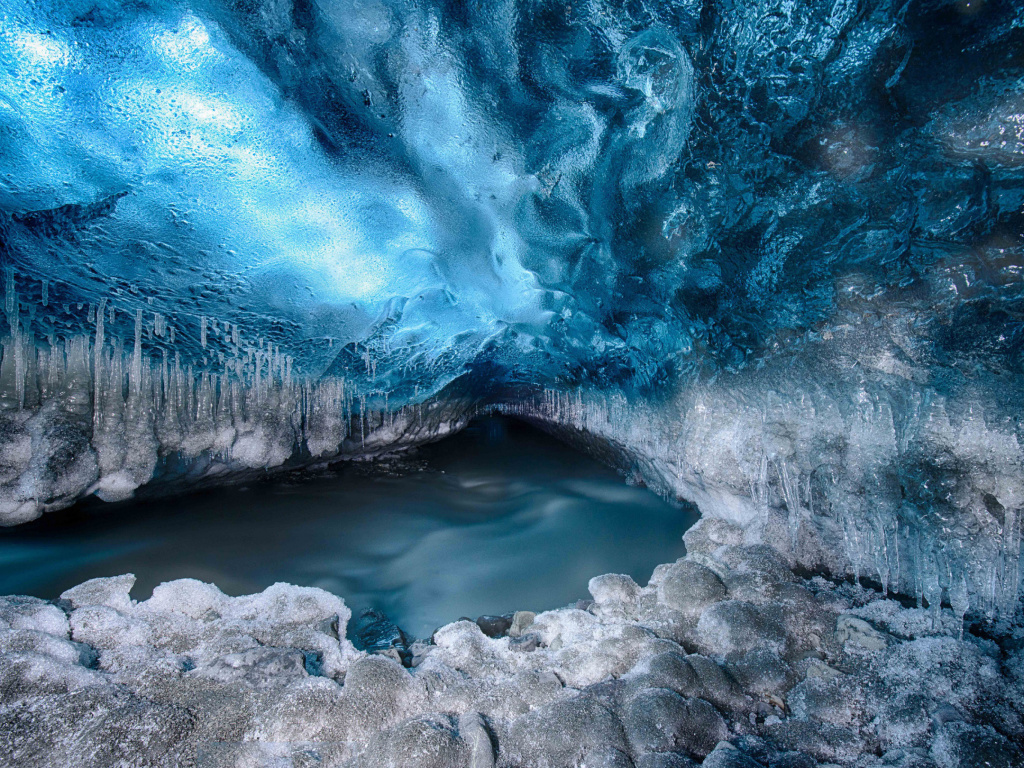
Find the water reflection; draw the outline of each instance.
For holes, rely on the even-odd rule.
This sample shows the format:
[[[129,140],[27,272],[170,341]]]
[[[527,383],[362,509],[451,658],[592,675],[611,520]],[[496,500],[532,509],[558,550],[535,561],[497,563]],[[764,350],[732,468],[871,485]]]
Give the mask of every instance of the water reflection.
[[[297,483],[269,483],[169,500],[111,506],[92,505],[69,513],[57,513],[31,525],[0,532],[0,594],[33,594],[47,599],[88,578],[132,572],[139,578],[132,595],[143,600],[159,582],[188,576],[212,582],[231,595],[258,591],[277,581],[321,587],[344,597],[353,610],[377,607],[415,636],[428,636],[435,627],[462,616],[559,607],[585,595],[588,578],[604,572],[628,573],[644,584],[654,566],[683,556],[682,533],[697,519],[695,510],[673,508],[649,491],[629,486],[614,472],[525,425],[497,418],[482,419],[455,437],[420,450],[412,464],[382,472],[347,466],[328,476]]]

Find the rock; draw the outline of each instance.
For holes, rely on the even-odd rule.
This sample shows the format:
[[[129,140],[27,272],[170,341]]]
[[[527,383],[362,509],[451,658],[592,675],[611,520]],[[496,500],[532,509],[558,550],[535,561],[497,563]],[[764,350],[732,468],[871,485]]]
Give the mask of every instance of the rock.
[[[193,579],[179,579],[158,585],[149,600],[144,603],[147,609],[154,612],[172,612],[179,613],[194,619],[211,618],[220,618],[220,613],[228,597],[213,584],[209,584]]]
[[[293,680],[307,677],[304,654],[300,650],[265,647],[259,647],[240,653],[226,655],[205,666],[193,670],[188,674],[217,681],[222,683],[239,682],[254,688],[274,688],[286,685]]]
[[[462,740],[448,715],[428,714],[409,719],[382,733],[372,739],[358,765],[367,768],[469,768],[473,754],[470,746]]]
[[[770,718],[765,722],[765,738],[773,742],[777,748],[806,753],[820,762],[852,763],[859,755],[874,749],[873,745],[855,731],[828,723],[791,719],[769,722]]]
[[[948,704],[941,704],[932,712],[931,716],[933,725],[937,729],[949,722],[960,721],[964,721],[964,717],[956,708]]]
[[[483,717],[478,712],[467,712],[459,716],[458,723],[458,732],[460,737],[469,747],[470,753],[469,768],[495,768],[495,754],[494,743],[489,729]]]
[[[512,617],[508,616],[501,616],[485,615],[477,618],[476,623],[487,637],[493,638],[497,638],[505,635],[512,626]]]
[[[90,646],[74,642],[43,632],[26,629],[13,629],[9,630],[0,630],[0,654],[11,655],[30,654],[49,657],[54,660],[69,665],[81,664],[87,666],[95,661],[95,655]]]
[[[252,707],[255,702],[259,703],[243,739],[258,739],[262,741],[289,744],[315,742],[337,744],[343,743],[350,738],[351,716],[341,686],[328,678],[306,677],[264,694],[260,694],[247,698],[236,685],[228,689],[235,692],[231,701],[234,706]],[[238,715],[233,712],[219,709],[218,714],[228,722]],[[207,724],[216,728],[224,726],[210,718]],[[200,759],[198,768],[205,765]],[[209,692],[211,686],[204,686]]]
[[[665,688],[676,692],[685,697],[702,696],[703,690],[698,675],[680,652],[666,652],[643,660],[631,671],[628,678],[640,687]]]
[[[887,646],[886,636],[874,629],[867,621],[845,613],[837,618],[835,635],[837,642],[843,645],[852,645],[866,650],[877,651],[884,650]]]
[[[786,561],[778,551],[764,544],[731,547],[723,550],[720,559],[736,574],[753,578],[753,583],[761,587],[773,586],[795,581],[795,577]]]
[[[699,691],[699,696],[711,702],[716,706],[724,710],[737,711],[747,711],[751,705],[751,701],[739,687],[733,678],[714,660],[695,654],[685,657],[686,662],[695,672],[700,686]]]
[[[841,677],[842,673],[820,660],[813,658],[807,661],[806,672],[806,678],[810,679],[817,678],[827,682]]]
[[[813,758],[806,754],[796,751],[790,751],[779,754],[770,761],[770,768],[817,768],[818,764]]]
[[[748,711],[752,704],[750,698],[746,696],[729,673],[713,660],[696,654],[685,656],[675,652],[667,652],[650,657],[636,667],[628,678],[638,685],[670,689],[687,698],[695,697],[707,700],[723,711]]]
[[[708,517],[703,517],[687,530],[683,537],[687,553],[694,555],[711,555],[723,547],[732,547],[741,545],[743,540],[743,529],[720,518]]]
[[[383,653],[394,656],[390,652],[395,651],[401,658],[407,653],[408,639],[403,631],[396,625],[382,612],[371,609],[365,609],[349,628],[349,635],[356,648],[371,653]]]
[[[520,637],[529,626],[533,624],[536,614],[530,611],[516,611],[513,616],[511,624],[508,631],[508,635],[513,638]]]
[[[435,649],[431,653],[427,663],[434,669],[439,665],[444,665],[473,678],[486,678],[503,665],[503,657],[511,640],[496,640],[486,637],[475,622],[465,621],[458,621],[438,629],[434,634]]]
[[[342,695],[356,737],[369,735],[399,720],[408,712],[414,709],[422,698],[418,684],[400,664],[383,656],[369,655],[358,660],[351,665],[346,674]]]
[[[104,686],[83,689],[72,696],[45,696],[4,708],[0,712],[0,757],[5,765],[30,767],[73,766],[77,768],[109,768],[113,766],[177,766],[192,763],[190,737],[197,727],[197,717],[184,707],[154,702],[143,697]],[[70,727],[74,736],[69,738]]]
[[[50,695],[63,695],[94,687],[105,687],[109,681],[101,674],[76,665],[67,658],[49,654],[17,652],[5,652],[0,657],[0,703],[18,706],[39,697]],[[76,727],[78,723],[67,723],[64,727]],[[4,753],[0,750],[0,764],[3,764]],[[51,637],[54,642],[65,642]]]
[[[689,560],[680,560],[660,573],[657,588],[658,601],[690,618],[698,619],[707,606],[725,599],[728,591],[721,579],[709,568]]]
[[[701,757],[713,750],[716,743],[728,736],[728,729],[722,717],[712,705],[700,699],[685,699],[677,693],[663,688],[651,688],[642,690],[631,698],[624,707],[622,720],[630,743],[636,753],[678,751]]]
[[[429,655],[435,646],[423,641],[416,641],[409,646],[409,666],[413,668],[418,667]]]
[[[21,596],[0,597],[0,627],[6,627],[17,630],[32,630],[63,638],[67,638],[71,632],[67,616],[60,608],[37,598]]]
[[[575,697],[535,709],[511,722],[506,734],[500,741],[503,764],[522,765],[532,768],[564,768],[575,765],[600,765],[628,767],[629,763],[620,760],[628,754],[628,746],[622,725],[606,698],[593,690],[585,689]]]
[[[509,643],[509,650],[517,652],[530,652],[534,651],[539,647],[540,641],[539,635],[532,633],[512,638]]]
[[[790,583],[783,583],[764,590],[772,595],[770,600],[760,601],[759,608],[773,616],[784,625],[789,641],[786,657],[788,661],[811,657],[823,658],[825,653],[833,653],[838,650],[833,635],[836,615],[822,606],[811,592],[802,585]]]
[[[783,653],[786,647],[786,636],[784,628],[775,619],[748,602],[729,600],[713,604],[704,611],[697,625],[696,631],[701,650],[706,654],[735,659],[759,648],[769,649],[779,654]]]
[[[784,694],[794,683],[796,678],[791,668],[779,656],[775,651],[765,648],[758,648],[748,653],[742,658],[726,667],[744,691],[763,696]]]
[[[899,748],[887,751],[882,757],[882,765],[886,768],[937,768],[936,764],[931,758],[927,749],[910,747],[905,749]]]
[[[148,622],[129,616],[113,608],[102,605],[77,608],[71,615],[70,620],[72,639],[102,649],[112,649],[133,646],[145,647],[153,642],[151,627]]]
[[[590,579],[588,588],[594,599],[591,609],[596,615],[609,619],[628,619],[635,616],[640,592],[640,588],[632,578],[627,575],[617,574],[607,574]]]
[[[973,725],[953,720],[939,727],[931,746],[930,755],[939,768],[1019,768],[1024,765],[1024,752],[988,725]]]
[[[765,768],[762,764],[756,761],[727,741],[721,741],[702,763],[702,768]]]
[[[684,567],[678,562],[661,568],[643,590],[622,576],[595,579],[593,610],[565,609],[457,622],[438,629],[433,639],[403,648],[404,634],[379,613],[352,627],[370,641],[386,638],[374,655],[356,651],[344,636],[349,614],[341,600],[320,590],[275,585],[264,593],[234,598],[192,579],[165,583],[141,604],[129,600],[130,577],[96,580],[67,592],[63,608],[32,598],[0,598],[0,726],[21,729],[22,735],[0,733],[0,764],[59,765],[68,751],[55,743],[78,741],[109,759],[86,728],[109,734],[121,733],[101,714],[85,717],[61,701],[87,695],[91,706],[150,724],[146,700],[171,707],[151,709],[154,721],[178,728],[181,711],[195,727],[174,732],[188,743],[159,746],[176,760],[195,745],[220,745],[196,755],[201,765],[306,764],[305,744],[314,744],[319,763],[356,768],[415,766],[464,768],[598,766],[605,768],[693,768],[692,759],[723,768],[814,768],[814,760],[866,768],[984,768],[974,754],[1001,768],[1018,760],[1021,726],[1014,679],[1005,676],[1001,651],[992,641],[936,635],[904,640],[880,633],[860,617],[871,604],[835,618],[855,601],[824,579],[764,587],[765,603],[728,599],[710,603],[695,623],[657,598],[670,584],[715,583],[717,570]],[[841,658],[843,673],[801,648],[790,632],[816,631],[825,620],[823,658]],[[686,625],[686,643],[715,656],[690,653],[646,622],[661,615]],[[837,634],[850,649],[874,632],[889,646],[869,658],[841,655]],[[54,734],[48,740],[25,717],[35,707]],[[145,744],[134,742],[125,764],[146,765]],[[508,637],[490,638],[484,632],[506,623]],[[891,624],[899,621],[896,604],[884,606]],[[413,675],[396,661],[400,656],[417,669]],[[636,619],[623,619],[631,604],[637,606]],[[29,737],[41,741],[41,748],[25,746]]]
[[[105,606],[121,612],[127,612],[131,607],[132,603],[129,593],[136,580],[134,574],[126,574],[121,576],[91,579],[62,593],[61,599],[69,601],[73,608],[78,608],[86,606]]]
[[[684,755],[677,753],[650,753],[640,756],[634,761],[636,768],[696,768],[696,764],[691,759]]]
[[[794,716],[800,719],[810,719],[827,722],[837,725],[857,729],[861,726],[861,712],[865,709],[862,692],[844,684],[844,678],[838,678],[828,681],[821,678],[808,678],[794,687],[788,697],[789,704]]]

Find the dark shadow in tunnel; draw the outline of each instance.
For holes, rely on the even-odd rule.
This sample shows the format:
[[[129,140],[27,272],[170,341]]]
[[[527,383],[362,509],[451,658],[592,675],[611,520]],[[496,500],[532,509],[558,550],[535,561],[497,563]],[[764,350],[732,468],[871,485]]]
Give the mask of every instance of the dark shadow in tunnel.
[[[279,581],[324,588],[343,597],[356,614],[367,607],[383,611],[413,636],[427,636],[437,626],[465,615],[555,608],[587,596],[587,580],[605,572],[627,573],[643,585],[656,565],[683,556],[682,533],[699,518],[695,508],[675,508],[645,489],[628,486],[616,472],[523,422],[493,416],[476,419],[462,432],[406,455],[381,461],[342,463],[316,476],[293,475],[247,486],[204,491],[184,497],[107,505],[92,501],[0,534],[0,594],[29,594],[50,599],[85,579],[131,572],[138,578],[132,597],[143,600],[162,581],[188,577],[213,582],[230,595],[255,592]]]

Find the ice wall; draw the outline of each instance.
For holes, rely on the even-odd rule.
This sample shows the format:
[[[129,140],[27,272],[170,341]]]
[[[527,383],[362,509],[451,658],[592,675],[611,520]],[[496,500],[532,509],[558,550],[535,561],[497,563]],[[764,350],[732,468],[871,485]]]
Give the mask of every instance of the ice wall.
[[[0,7],[0,243],[4,281],[2,515],[10,523],[91,492],[120,499],[156,477],[191,482],[360,452],[369,432],[373,451],[442,433],[488,402],[540,414],[544,388],[577,409],[543,411],[545,420],[581,428],[628,453],[646,481],[700,502],[705,513],[736,519],[807,566],[865,574],[890,587],[986,614],[1013,612],[1018,581],[1024,184],[1024,10],[1011,0],[610,2],[409,3],[398,0],[122,3],[46,1]]]

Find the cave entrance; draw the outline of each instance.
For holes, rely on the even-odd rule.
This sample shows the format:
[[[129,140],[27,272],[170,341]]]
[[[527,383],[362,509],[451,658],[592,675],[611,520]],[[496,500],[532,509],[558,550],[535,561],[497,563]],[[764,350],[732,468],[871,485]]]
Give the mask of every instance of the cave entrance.
[[[527,424],[492,415],[475,420],[465,430],[402,459],[363,464],[344,463],[326,475],[203,492],[186,497],[106,505],[94,502],[0,533],[0,594],[29,594],[48,599],[89,578],[132,572],[138,577],[133,596],[144,600],[160,582],[186,577],[212,582],[231,595],[257,592],[277,581],[321,587],[342,596],[356,615],[364,608],[380,609],[413,636],[428,637],[434,628],[463,616],[556,608],[587,596],[587,580],[602,573],[628,573],[643,585],[656,565],[683,556],[682,533],[699,518],[695,508],[675,508],[648,490],[627,485],[616,472]]]

